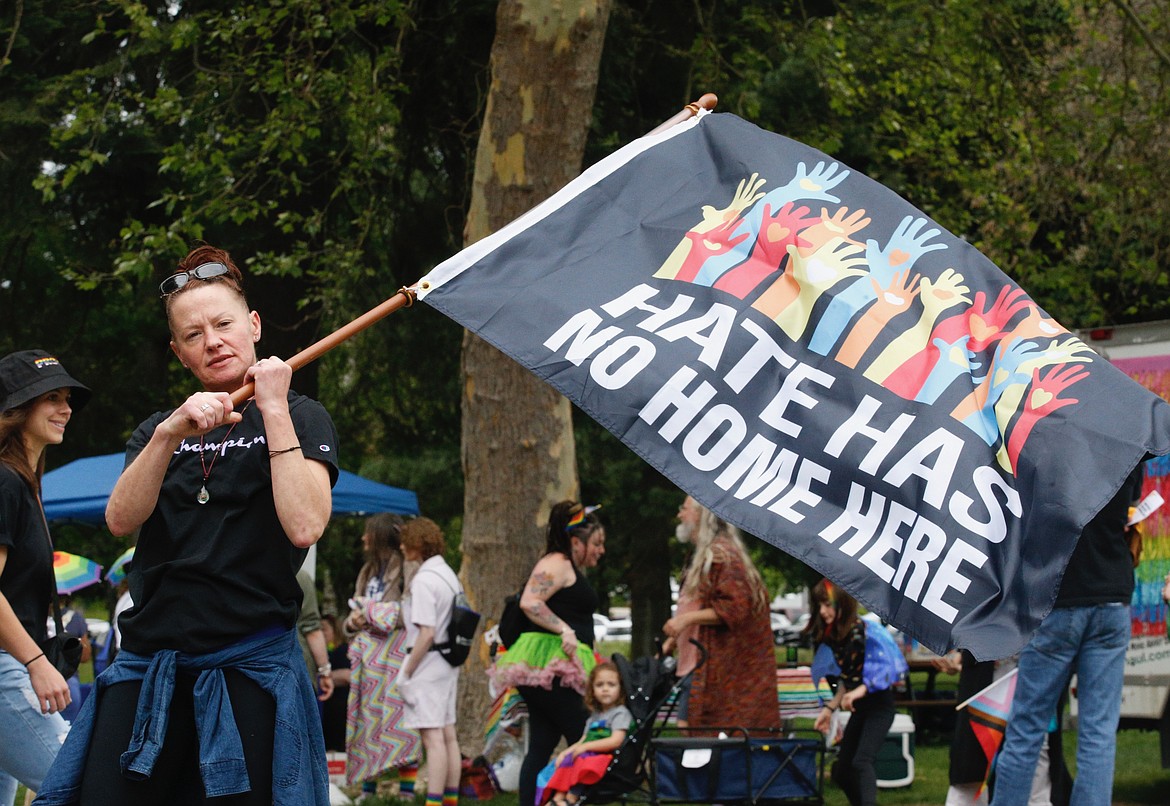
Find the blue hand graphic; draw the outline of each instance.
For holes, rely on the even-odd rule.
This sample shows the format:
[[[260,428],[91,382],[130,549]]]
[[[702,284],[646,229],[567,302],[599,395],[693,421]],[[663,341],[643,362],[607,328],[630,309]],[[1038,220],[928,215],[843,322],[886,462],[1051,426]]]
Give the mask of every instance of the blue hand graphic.
[[[1031,379],[1031,370],[1020,371],[1020,365],[1044,351],[1035,342],[1027,341],[1014,341],[999,349],[990,369],[989,376],[991,382],[987,396],[978,412],[973,413],[963,420],[964,424],[980,435],[989,446],[993,445],[1000,435],[998,422],[995,411],[995,406],[1006,389],[1015,384],[1028,384]]]
[[[965,348],[970,335],[962,334],[950,343],[938,338],[933,339],[932,344],[940,351],[940,356],[915,398],[917,402],[934,404],[952,382],[964,374],[972,375],[980,364],[976,356]]]
[[[920,233],[929,219],[907,216],[900,223],[892,235],[885,249],[881,249],[876,240],[867,239],[866,254],[870,275],[883,288],[888,286],[896,272],[910,269],[921,256],[931,251],[947,248],[945,244],[927,245],[927,241],[942,232],[935,227]],[[810,340],[809,349],[821,355],[828,356],[857,312],[876,299],[876,293],[868,277],[859,277],[835,296],[826,308]]]
[[[948,248],[945,243],[927,245],[926,241],[942,233],[940,229],[932,228],[920,234],[920,230],[929,223],[928,219],[907,216],[900,223],[884,249],[880,248],[876,240],[868,239],[866,245],[866,256],[873,275],[883,287],[888,284],[889,278],[894,272],[911,268],[921,256],[929,252]]]

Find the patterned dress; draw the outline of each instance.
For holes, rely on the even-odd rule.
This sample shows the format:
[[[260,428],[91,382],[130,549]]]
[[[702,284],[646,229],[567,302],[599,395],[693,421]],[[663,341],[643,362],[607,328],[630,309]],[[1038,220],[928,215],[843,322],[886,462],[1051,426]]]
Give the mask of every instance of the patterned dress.
[[[718,626],[706,625],[699,627],[697,639],[708,651],[707,660],[694,671],[687,723],[693,728],[714,727],[743,727],[749,729],[778,729],[780,725],[774,645],[767,605],[755,608],[744,562],[726,538],[718,537],[713,544],[714,558],[706,585],[699,587],[698,596],[702,608],[712,607],[724,623]]]
[[[366,605],[365,612],[369,627],[356,635],[350,642],[351,681],[348,705],[346,738],[347,756],[346,779],[351,785],[375,778],[389,768],[402,766],[418,759],[420,754],[420,738],[418,732],[403,725],[404,703],[398,696],[394,682],[404,662],[406,633],[400,622],[400,602],[373,602]]]

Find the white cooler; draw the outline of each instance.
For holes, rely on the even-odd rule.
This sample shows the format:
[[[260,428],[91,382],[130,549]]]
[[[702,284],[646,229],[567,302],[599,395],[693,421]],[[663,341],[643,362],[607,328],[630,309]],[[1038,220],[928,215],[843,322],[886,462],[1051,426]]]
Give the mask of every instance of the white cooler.
[[[906,714],[898,713],[876,758],[875,765],[878,787],[886,789],[909,786],[914,781],[915,761],[915,726],[911,717]],[[834,729],[830,731],[830,736],[835,736],[838,742],[850,715],[848,712],[838,711],[834,716]]]

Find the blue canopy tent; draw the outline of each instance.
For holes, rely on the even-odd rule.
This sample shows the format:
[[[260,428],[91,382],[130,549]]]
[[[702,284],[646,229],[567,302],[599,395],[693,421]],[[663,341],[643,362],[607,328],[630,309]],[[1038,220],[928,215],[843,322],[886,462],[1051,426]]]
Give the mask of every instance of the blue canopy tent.
[[[42,494],[46,517],[50,521],[71,521],[102,525],[107,501],[124,466],[124,454],[115,453],[76,460],[43,475]],[[332,515],[362,515],[385,512],[403,515],[419,515],[417,493],[370,480],[342,469],[333,491]]]

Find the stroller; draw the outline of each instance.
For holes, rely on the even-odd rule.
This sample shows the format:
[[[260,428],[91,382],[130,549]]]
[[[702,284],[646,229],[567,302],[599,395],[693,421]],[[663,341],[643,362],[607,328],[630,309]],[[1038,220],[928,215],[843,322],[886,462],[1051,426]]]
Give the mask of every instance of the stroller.
[[[620,653],[613,653],[612,660],[619,672],[626,695],[626,705],[635,719],[621,746],[616,749],[602,779],[588,788],[577,804],[639,801],[654,802],[653,782],[648,749],[652,739],[669,722],[681,691],[690,682],[694,670],[679,678],[674,677],[675,662],[672,657],[646,656],[631,660]],[[695,641],[701,656],[697,669],[706,659],[706,650]]]
[[[693,729],[672,728],[666,736],[679,694],[690,681],[694,671],[675,679],[673,658],[647,657],[630,660],[615,652],[612,659],[619,671],[634,721],[621,746],[615,751],[603,777],[583,793],[577,804],[618,802],[667,803],[823,804],[824,742],[815,730],[764,737],[740,727]],[[706,661],[707,651],[695,641],[701,655],[696,670]]]

